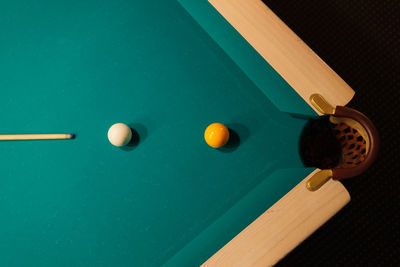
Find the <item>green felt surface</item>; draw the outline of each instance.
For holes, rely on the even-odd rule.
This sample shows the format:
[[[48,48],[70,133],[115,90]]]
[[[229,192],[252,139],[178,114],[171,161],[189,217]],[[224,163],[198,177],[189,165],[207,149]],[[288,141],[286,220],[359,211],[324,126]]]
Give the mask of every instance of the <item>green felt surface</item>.
[[[281,112],[282,108],[269,95],[278,92],[281,98],[296,102],[294,113],[310,114],[310,107],[270,68],[263,69],[265,86],[260,86],[247,67],[242,64],[216,40],[175,0],[157,2],[112,0],[96,1],[16,1],[0,1],[0,133],[76,133],[76,140],[54,141],[0,141],[0,259],[3,266],[156,266],[165,263],[172,265],[197,265],[207,258],[307,175],[311,171],[303,168],[298,153],[298,139],[306,122],[305,118]],[[217,150],[207,146],[203,138],[204,127],[213,122],[222,122],[238,134],[240,141],[228,148]],[[115,122],[125,122],[138,132],[138,144],[122,149],[114,147],[107,141],[107,130]],[[255,53],[204,0],[201,7],[210,11],[209,25],[217,25],[232,37],[225,44],[237,44],[244,53]],[[254,55],[249,62],[267,64]]]

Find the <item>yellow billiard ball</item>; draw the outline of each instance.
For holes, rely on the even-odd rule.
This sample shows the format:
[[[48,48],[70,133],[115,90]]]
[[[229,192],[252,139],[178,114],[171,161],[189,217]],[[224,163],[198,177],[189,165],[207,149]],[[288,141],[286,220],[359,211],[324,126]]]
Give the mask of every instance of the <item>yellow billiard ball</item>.
[[[211,123],[206,129],[204,135],[205,140],[208,145],[212,147],[217,148],[224,146],[228,141],[230,136],[228,128],[224,125],[220,123]]]

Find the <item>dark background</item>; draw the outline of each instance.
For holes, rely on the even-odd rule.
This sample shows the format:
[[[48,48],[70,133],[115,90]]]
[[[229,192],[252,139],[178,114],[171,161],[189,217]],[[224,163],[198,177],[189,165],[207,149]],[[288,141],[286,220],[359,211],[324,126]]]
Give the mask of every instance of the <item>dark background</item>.
[[[363,0],[327,0],[323,1],[311,0],[295,1],[263,0],[279,17],[355,90],[356,94],[348,105],[364,113],[376,124],[381,136],[381,149],[377,162],[364,174],[356,178],[342,181],[353,199],[349,204],[280,262],[277,266],[305,265],[309,266],[344,265],[361,265],[400,266],[399,248],[400,231],[399,220],[399,206],[400,200],[398,195],[399,181],[399,117],[398,113],[400,101],[399,72],[399,17],[399,1]]]

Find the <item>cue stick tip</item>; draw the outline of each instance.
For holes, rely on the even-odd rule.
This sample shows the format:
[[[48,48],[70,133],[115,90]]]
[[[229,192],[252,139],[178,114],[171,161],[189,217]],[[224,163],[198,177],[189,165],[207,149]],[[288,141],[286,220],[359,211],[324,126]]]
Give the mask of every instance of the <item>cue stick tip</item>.
[[[67,139],[75,139],[76,137],[76,135],[74,134],[68,134],[67,137]]]

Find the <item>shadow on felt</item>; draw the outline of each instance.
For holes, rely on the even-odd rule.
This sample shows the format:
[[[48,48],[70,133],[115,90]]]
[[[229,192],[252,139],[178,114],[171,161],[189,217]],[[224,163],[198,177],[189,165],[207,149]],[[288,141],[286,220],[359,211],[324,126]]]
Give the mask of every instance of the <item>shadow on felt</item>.
[[[226,153],[230,153],[234,151],[242,144],[247,140],[249,136],[249,132],[248,128],[241,124],[226,124],[227,128],[229,129],[230,137],[228,143],[223,147],[217,149],[220,151]]]
[[[121,150],[127,151],[131,151],[133,150],[141,143],[147,138],[147,130],[145,126],[139,123],[135,123],[133,124],[129,124],[129,126],[132,132],[132,137],[130,142],[126,145],[122,147],[121,146]]]

